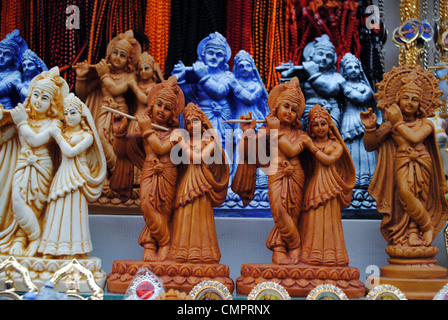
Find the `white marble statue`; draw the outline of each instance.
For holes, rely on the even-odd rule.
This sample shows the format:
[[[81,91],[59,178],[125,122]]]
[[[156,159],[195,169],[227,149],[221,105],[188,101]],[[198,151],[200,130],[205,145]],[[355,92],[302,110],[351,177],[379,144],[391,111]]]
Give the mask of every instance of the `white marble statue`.
[[[90,236],[88,216],[88,203],[96,200],[101,194],[107,168],[104,152],[90,112],[86,105],[71,92],[64,100],[64,126],[62,130],[59,126],[51,126],[50,133],[59,146],[62,154],[62,160],[53,180],[50,189],[41,242],[38,251],[46,257],[58,256],[75,257],[83,257],[93,250]]]

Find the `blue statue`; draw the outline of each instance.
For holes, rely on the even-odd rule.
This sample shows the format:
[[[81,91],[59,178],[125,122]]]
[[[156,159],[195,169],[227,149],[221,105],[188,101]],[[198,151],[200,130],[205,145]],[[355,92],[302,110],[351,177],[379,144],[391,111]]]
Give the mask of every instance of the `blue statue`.
[[[299,78],[306,101],[305,109],[301,119],[304,130],[307,128],[307,123],[308,113],[315,104],[319,104],[327,109],[337,127],[340,127],[341,110],[343,97],[342,92],[342,86],[345,80],[336,70],[337,54],[335,48],[331,42],[328,35],[325,34],[306,45],[303,54],[305,60],[301,66],[294,66],[292,62],[285,63],[275,69],[281,73],[282,81],[289,80],[296,75]]]
[[[374,173],[376,166],[376,154],[372,152],[367,152],[364,146],[364,126],[361,121],[360,113],[366,111],[370,108],[376,111],[375,101],[373,97],[374,93],[363,71],[361,63],[352,53],[346,53],[341,60],[339,73],[347,80],[343,84],[344,104],[341,122],[340,131],[343,139],[349,151],[355,166],[356,172],[356,182],[353,194],[352,206],[356,207],[375,208],[375,201],[369,195],[367,190]],[[380,114],[378,114],[376,119],[380,119]]]
[[[239,119],[241,114],[246,115],[251,112],[253,118],[263,121],[269,112],[267,104],[267,92],[259,74],[253,59],[248,52],[241,51],[235,56],[233,72],[229,70],[228,62],[231,57],[231,49],[226,40],[220,33],[216,32],[211,34],[200,42],[197,48],[198,59],[191,67],[187,67],[180,61],[174,66],[172,74],[177,77],[178,83],[185,95],[186,103],[192,102],[198,105],[211,122],[224,148],[230,169],[230,180],[232,179],[236,169],[238,160],[237,147],[238,143],[241,138],[241,133],[239,129],[239,124],[224,122],[233,119]],[[239,201],[239,197],[229,190],[227,200],[233,204]],[[182,127],[183,116],[179,117],[180,127]]]
[[[0,43],[0,103],[4,109],[13,109],[20,101],[19,96],[16,90],[16,87],[21,81],[22,76],[20,72],[23,52],[28,48],[26,43],[23,38],[20,37],[18,29],[7,35]]]
[[[16,89],[19,94],[22,104],[28,95],[28,91],[29,85],[32,79],[36,76],[44,71],[48,71],[48,67],[46,65],[36,54],[36,53],[29,49],[28,49],[23,53],[21,66],[22,68],[22,77],[21,82],[16,85]]]
[[[241,115],[246,116],[251,113],[253,119],[262,120],[270,113],[268,105],[268,93],[256,67],[254,59],[247,51],[240,50],[234,59],[233,72],[238,82],[233,90],[234,96],[234,102],[235,112],[233,117],[239,120]],[[235,124],[234,131],[235,142],[234,155],[234,164],[231,174],[231,179],[234,176],[239,158],[238,147],[243,133],[239,124]],[[267,176],[259,170],[257,172],[257,184],[256,188],[267,190]],[[258,130],[263,124],[258,124],[256,129]]]
[[[232,87],[236,85],[237,81],[233,73],[229,71],[229,65],[227,64],[231,56],[231,50],[225,38],[220,33],[216,32],[211,34],[200,42],[197,48],[198,59],[191,67],[187,67],[180,61],[174,66],[172,74],[177,77],[178,83],[185,95],[186,103],[193,102],[198,105],[209,119],[217,133],[226,151],[227,156],[232,153],[230,149],[233,143],[232,125],[227,123],[221,122],[231,119],[233,111],[229,101],[229,97],[232,92]]]

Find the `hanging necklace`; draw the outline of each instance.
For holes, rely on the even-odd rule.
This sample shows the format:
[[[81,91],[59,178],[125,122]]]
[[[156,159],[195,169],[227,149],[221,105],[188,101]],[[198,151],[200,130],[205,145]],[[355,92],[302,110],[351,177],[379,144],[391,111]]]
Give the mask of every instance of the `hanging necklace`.
[[[400,16],[401,24],[399,28],[395,29],[394,34],[394,39],[400,43],[399,66],[409,65],[413,66],[417,65],[420,51],[418,47],[417,41],[420,35],[418,28],[420,27],[414,22],[420,20],[420,0],[401,0],[400,5]]]

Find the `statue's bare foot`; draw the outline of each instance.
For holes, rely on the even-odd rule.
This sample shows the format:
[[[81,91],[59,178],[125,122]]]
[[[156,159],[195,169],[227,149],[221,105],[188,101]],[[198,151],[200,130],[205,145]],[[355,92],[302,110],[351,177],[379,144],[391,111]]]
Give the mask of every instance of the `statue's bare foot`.
[[[420,246],[422,242],[421,241],[418,234],[416,233],[410,233],[408,241],[410,246]]]
[[[170,248],[169,244],[164,246],[160,247],[158,251],[158,259],[159,261],[163,261],[167,260]]]
[[[31,257],[35,256],[37,252],[38,248],[40,244],[40,239],[38,239],[31,241],[29,244],[25,254],[27,255],[25,256]]]
[[[273,263],[279,265],[286,265],[291,263],[289,262],[291,262],[289,257],[284,250],[285,249],[281,250],[274,249],[273,253],[272,258]]]
[[[432,226],[429,230],[424,232],[423,235],[423,244],[426,246],[430,246],[432,242],[433,238],[434,227],[433,229]]]
[[[300,259],[300,248],[296,248],[296,249],[289,250],[288,254],[290,258],[290,263],[294,264],[298,264]]]
[[[15,242],[17,243],[13,243],[9,252],[10,255],[15,256],[24,256],[25,250],[23,244],[20,242]]]
[[[145,248],[144,251],[143,255],[143,259],[144,261],[153,262],[158,260],[158,256],[154,248]]]

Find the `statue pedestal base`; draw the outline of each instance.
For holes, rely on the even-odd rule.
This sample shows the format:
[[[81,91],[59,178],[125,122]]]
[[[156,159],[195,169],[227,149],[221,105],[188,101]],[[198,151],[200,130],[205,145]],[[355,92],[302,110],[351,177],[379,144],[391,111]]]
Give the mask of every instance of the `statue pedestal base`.
[[[210,264],[200,263],[196,264],[190,263],[179,263],[171,261],[158,262],[133,261],[129,260],[114,261],[112,267],[112,271],[107,277],[107,286],[108,292],[119,293],[124,294],[138,269],[143,267],[147,268],[163,281],[166,292],[170,289],[188,293],[192,290],[194,286],[204,280],[209,280],[218,281],[226,286],[231,294],[234,289],[234,285],[233,281],[229,276],[230,272],[228,266],[220,264]]]
[[[306,297],[312,289],[321,284],[331,284],[337,286],[346,294],[348,298],[360,298],[365,296],[365,285],[359,280],[360,274],[358,269],[353,267],[323,266],[315,266],[300,263],[295,265],[257,264],[243,264],[241,268],[241,276],[237,278],[236,282],[237,292],[244,295],[248,295],[253,288],[260,283],[267,281],[277,282],[285,288],[291,297]]]
[[[436,265],[435,266],[436,260],[432,259],[420,260],[416,259],[407,261],[400,261],[400,259],[389,259],[390,264],[387,265],[380,268],[380,277],[375,279],[373,283],[384,284],[389,284],[394,286],[401,290],[405,295],[407,299],[422,299],[431,300],[443,286],[448,283],[447,272],[446,268]]]
[[[48,259],[33,257],[15,257],[17,261],[29,271],[32,282],[36,285],[39,290],[45,285],[45,283],[53,277],[54,273],[60,269],[68,263],[72,261],[72,259]],[[76,258],[80,264],[92,272],[95,282],[99,287],[104,288],[106,281],[106,273],[101,268],[101,260],[96,257]],[[12,277],[17,291],[24,292],[28,291],[20,274],[16,272],[11,272]],[[93,293],[91,288],[89,287],[85,278],[81,276],[79,283],[79,292],[85,294]],[[65,283],[66,277],[63,277],[56,285],[53,289],[59,292],[64,292],[67,290],[66,281]],[[5,290],[4,282],[7,278],[5,272],[0,275],[0,290]],[[8,259],[11,256],[0,255],[0,263]]]

